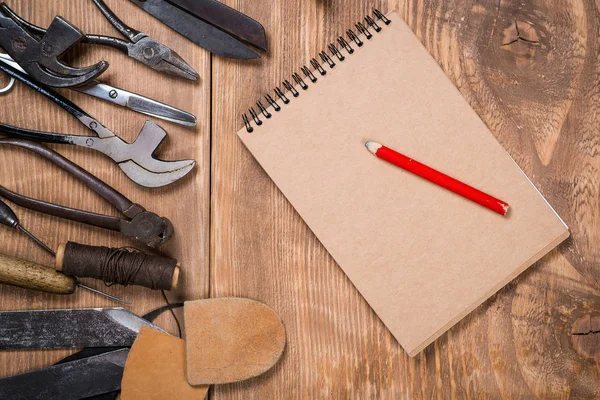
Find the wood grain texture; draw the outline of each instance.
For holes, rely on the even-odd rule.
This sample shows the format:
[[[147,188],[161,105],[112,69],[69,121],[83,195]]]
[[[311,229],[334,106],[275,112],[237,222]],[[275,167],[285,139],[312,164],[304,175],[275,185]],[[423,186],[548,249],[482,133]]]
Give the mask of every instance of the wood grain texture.
[[[198,163],[194,171],[180,182],[160,189],[144,189],[131,182],[112,161],[99,153],[69,146],[52,146],[56,150],[114,187],[133,201],[171,220],[175,228],[174,238],[162,248],[165,253],[178,259],[182,265],[181,289],[169,294],[171,300],[197,299],[208,296],[208,237],[210,128],[208,124],[210,111],[210,55],[155,20],[128,1],[106,0],[107,4],[127,23],[174,49],[200,73],[201,81],[197,82],[168,77],[134,61],[115,49],[81,44],[68,56],[74,65],[90,65],[101,59],[109,61],[111,66],[101,78],[111,84],[167,103],[195,114],[198,120],[197,128],[188,128],[154,119],[170,134],[159,150],[160,157],[168,160],[196,159]],[[119,214],[112,206],[82,184],[45,160],[17,148],[2,148],[0,159],[0,184],[26,195],[69,206],[114,215]],[[47,99],[17,82],[13,91],[0,97],[0,121],[26,128],[89,135],[78,121]],[[53,248],[61,242],[72,240],[84,244],[111,246],[139,246],[136,242],[116,233],[43,215],[13,205],[23,225]],[[13,0],[8,5],[23,17],[40,26],[48,26],[55,15],[61,15],[85,32],[120,36],[89,0],[64,1]],[[79,289],[71,296],[56,296],[0,285],[0,310],[119,306],[114,302]],[[128,142],[135,140],[147,117],[90,97],[67,90],[60,91]],[[0,352],[0,375],[4,376],[48,365],[66,355],[65,351]],[[105,286],[99,281],[83,279],[84,283],[134,303],[130,308],[135,313],[142,314],[164,304],[161,293],[140,287]],[[54,266],[52,258],[26,238],[1,227],[0,252]],[[166,312],[156,323],[176,334],[173,318]]]
[[[215,399],[310,398],[596,398],[600,395],[600,336],[597,329],[600,312],[600,282],[598,240],[600,233],[600,136],[597,118],[598,102],[600,3],[580,0],[547,2],[438,0],[376,1],[271,1],[268,7],[257,1],[230,0],[225,3],[261,21],[269,34],[269,56],[254,62],[239,62],[214,58],[212,90],[213,126],[211,212],[211,296],[245,296],[265,302],[281,315],[287,330],[288,344],[282,360],[266,375],[244,383],[214,387],[212,394]],[[369,12],[373,5],[384,11],[396,8],[499,140],[572,229],[572,238],[512,282],[415,358],[409,359],[317,240],[234,134],[242,125],[239,115],[306,63],[333,40]]]

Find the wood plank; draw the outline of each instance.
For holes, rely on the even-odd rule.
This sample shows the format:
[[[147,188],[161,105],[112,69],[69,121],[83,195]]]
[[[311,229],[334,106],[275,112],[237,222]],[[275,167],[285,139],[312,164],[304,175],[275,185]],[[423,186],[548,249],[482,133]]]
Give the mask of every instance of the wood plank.
[[[595,328],[600,310],[597,239],[600,234],[598,126],[595,116],[597,99],[598,9],[592,2],[541,2],[493,1],[435,0],[338,2],[290,2],[275,0],[267,8],[260,2],[228,0],[228,4],[264,23],[269,35],[269,56],[255,62],[239,62],[215,58],[213,64],[213,117],[211,229],[211,296],[247,296],[267,303],[282,316],[289,337],[283,360],[268,374],[247,382],[213,388],[214,399],[278,398],[529,398],[596,397],[600,395],[599,337]],[[397,8],[421,40],[489,127],[572,229],[573,238],[548,255],[413,359],[409,359],[296,213],[234,134],[242,126],[240,114],[316,55],[320,50],[369,12],[373,4],[383,10]]]
[[[107,4],[128,24],[174,49],[200,73],[201,81],[195,82],[167,77],[127,57],[115,49],[89,45],[79,45],[70,58],[76,65],[90,65],[101,59],[109,61],[111,66],[101,78],[111,84],[167,103],[195,114],[199,120],[196,128],[188,128],[155,119],[170,135],[159,151],[162,158],[169,160],[194,158],[198,163],[194,171],[180,182],[161,189],[144,189],[130,181],[113,162],[99,153],[69,146],[52,146],[59,152],[107,182],[132,200],[171,220],[175,228],[175,236],[162,249],[182,262],[183,274],[181,289],[169,295],[171,300],[196,299],[208,296],[208,240],[210,129],[208,124],[210,112],[210,57],[208,53],[175,33],[127,1],[107,0]],[[73,207],[114,215],[119,215],[109,204],[63,171],[28,152],[5,147],[0,158],[0,184],[24,194]],[[0,121],[27,128],[87,135],[88,131],[66,112],[18,82],[13,91],[1,97]],[[36,0],[32,1],[11,1],[9,5],[15,12],[37,25],[48,26],[55,15],[61,15],[85,32],[120,37],[91,1],[83,0],[54,2]],[[14,206],[25,226],[55,249],[59,242],[72,240],[80,243],[118,247],[138,244],[119,234],[43,215]],[[0,289],[0,309],[36,309],[117,306],[114,302],[80,290],[70,298],[48,295],[2,285]],[[60,91],[128,142],[133,141],[148,117],[68,90]],[[65,355],[65,351],[0,352],[0,375],[5,376],[48,365]],[[106,287],[99,281],[82,280],[87,284],[132,302],[131,311],[142,314],[164,304],[161,294],[145,288],[116,286]],[[3,226],[0,252],[33,260],[50,265],[54,260],[23,236],[12,233]],[[166,313],[156,323],[176,334],[173,318]]]

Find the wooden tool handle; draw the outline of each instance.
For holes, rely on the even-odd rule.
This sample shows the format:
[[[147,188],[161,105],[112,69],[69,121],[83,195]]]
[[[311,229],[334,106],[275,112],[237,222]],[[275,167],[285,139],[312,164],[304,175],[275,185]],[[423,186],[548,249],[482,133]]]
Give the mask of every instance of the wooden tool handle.
[[[56,294],[71,294],[75,291],[76,285],[75,279],[54,270],[53,268],[44,266],[36,263],[0,254],[0,283]]]

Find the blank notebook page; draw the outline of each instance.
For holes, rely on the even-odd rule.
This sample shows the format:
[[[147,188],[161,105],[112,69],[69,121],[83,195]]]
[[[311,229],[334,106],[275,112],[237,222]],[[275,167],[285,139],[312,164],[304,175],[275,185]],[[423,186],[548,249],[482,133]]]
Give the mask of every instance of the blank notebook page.
[[[323,76],[315,72],[317,83],[305,79],[309,87],[285,105],[280,101],[281,111],[268,110],[274,115],[249,133],[243,128],[238,135],[409,355],[414,356],[471,311],[570,235],[566,226],[502,147],[397,13],[387,15],[393,22],[376,33],[351,55],[343,51],[346,58]],[[363,145],[369,140],[383,144],[509,203],[509,216],[504,217],[375,157]]]

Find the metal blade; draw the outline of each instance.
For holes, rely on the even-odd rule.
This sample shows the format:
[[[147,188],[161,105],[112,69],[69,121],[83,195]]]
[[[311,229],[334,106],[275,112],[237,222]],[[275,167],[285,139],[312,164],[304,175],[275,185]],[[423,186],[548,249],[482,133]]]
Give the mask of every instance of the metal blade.
[[[216,0],[165,0],[168,2],[209,23],[230,34],[240,40],[250,45],[266,51],[267,49],[267,43],[265,29],[260,23],[246,15]]]
[[[5,378],[0,380],[0,399],[23,400],[78,400],[120,390],[123,372],[129,349],[122,349],[116,351],[61,364]]]
[[[164,332],[163,330],[123,308],[91,308],[85,309],[51,310],[32,310],[0,312],[0,350],[35,349],[72,348],[93,347],[128,346],[132,345],[141,327],[146,326]]]
[[[186,126],[196,126],[196,117],[189,113],[168,105],[141,95],[103,83],[97,81],[89,85],[77,87],[73,89],[91,96],[114,103],[115,104],[126,107],[134,111],[147,115],[165,120]]]
[[[70,88],[77,91],[130,109],[140,113],[186,126],[196,126],[196,117],[189,113],[169,105],[123,89],[109,85],[98,80],[94,80],[86,85]],[[7,54],[0,53],[0,61],[24,73],[26,72]]]
[[[225,57],[241,59],[251,59],[260,58],[260,55],[229,34],[209,24],[177,7],[163,0],[129,0],[168,26],[193,42],[215,54]]]

